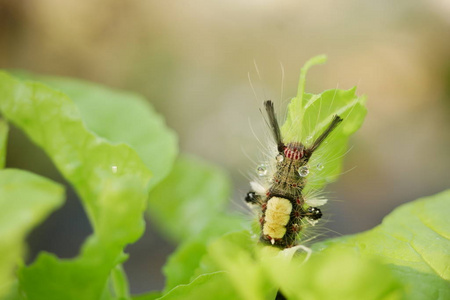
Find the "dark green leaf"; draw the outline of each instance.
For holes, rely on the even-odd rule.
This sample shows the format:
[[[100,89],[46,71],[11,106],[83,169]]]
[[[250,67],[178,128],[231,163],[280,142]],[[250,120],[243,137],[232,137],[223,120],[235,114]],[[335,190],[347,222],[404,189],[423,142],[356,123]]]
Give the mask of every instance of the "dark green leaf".
[[[363,257],[376,258],[387,264],[393,272],[406,286],[408,291],[408,299],[450,299],[450,220],[447,215],[450,210],[450,190],[447,191],[403,205],[395,210],[383,220],[382,224],[369,231],[352,236],[344,237],[316,244],[314,248],[318,250],[334,245],[344,245],[354,249]]]

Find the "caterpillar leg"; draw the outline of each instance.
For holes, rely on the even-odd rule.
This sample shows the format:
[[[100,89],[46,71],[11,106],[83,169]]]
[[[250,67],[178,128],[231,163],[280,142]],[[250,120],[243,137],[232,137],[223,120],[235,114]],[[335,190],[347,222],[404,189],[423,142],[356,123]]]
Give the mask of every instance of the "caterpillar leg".
[[[319,220],[322,216],[322,213],[320,209],[316,207],[309,207],[306,214],[307,218],[311,219],[311,220],[315,221]]]
[[[320,209],[316,207],[309,207],[307,210],[306,214],[305,214],[307,222],[314,226],[318,223],[319,219],[322,217],[322,213]]]
[[[258,194],[252,191],[251,191],[247,193],[245,198],[245,202],[250,205],[256,205],[261,204],[261,196]]]
[[[245,202],[250,205],[262,205],[263,203],[263,195],[265,195],[267,191],[266,190],[262,185],[254,181],[250,182],[251,187],[251,191],[247,193],[245,198]]]

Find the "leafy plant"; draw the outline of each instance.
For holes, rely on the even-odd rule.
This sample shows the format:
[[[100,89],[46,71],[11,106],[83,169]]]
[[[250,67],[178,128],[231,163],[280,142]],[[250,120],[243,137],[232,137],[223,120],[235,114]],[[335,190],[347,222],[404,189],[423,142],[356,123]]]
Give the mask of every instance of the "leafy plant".
[[[74,259],[61,259],[50,253],[41,253],[31,265],[25,266],[22,259],[26,234],[53,211],[63,204],[64,193],[62,185],[26,171],[9,169],[0,169],[0,298],[11,299],[228,299],[274,299],[278,288],[290,299],[450,299],[450,223],[444,214],[450,210],[450,191],[403,205],[384,219],[383,223],[370,231],[314,244],[312,257],[305,263],[305,254],[294,255],[289,249],[281,252],[271,247],[262,247],[257,244],[250,226],[242,217],[225,211],[226,202],[230,195],[230,185],[227,176],[218,168],[189,156],[177,157],[176,137],[155,112],[141,97],[72,79],[45,77],[24,73],[11,74],[0,72],[0,110],[4,118],[25,132],[32,141],[44,150],[64,177],[78,193],[94,231]],[[348,120],[330,142],[321,149],[323,157],[332,152],[326,172],[314,178],[312,188],[318,189],[338,176],[349,135],[359,128],[365,116],[364,99],[355,96],[355,89],[326,91],[318,95],[306,94],[304,90],[306,71],[314,64],[324,62],[324,57],[317,57],[306,64],[302,71],[298,94],[291,102],[286,123],[282,128],[285,135],[291,126],[302,126],[301,139],[318,134],[327,116],[338,112]],[[165,290],[137,296],[130,295],[127,280],[121,265],[128,257],[124,250],[125,246],[138,240],[143,232],[145,211],[162,233],[180,245],[168,261],[163,271],[167,278]],[[4,167],[8,126],[3,120],[0,124],[0,168]]]

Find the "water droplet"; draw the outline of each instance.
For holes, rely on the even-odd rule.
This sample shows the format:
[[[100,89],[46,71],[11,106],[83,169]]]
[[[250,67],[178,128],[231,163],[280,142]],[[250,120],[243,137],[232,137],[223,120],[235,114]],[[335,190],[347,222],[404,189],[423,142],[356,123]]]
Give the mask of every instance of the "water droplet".
[[[114,166],[111,166],[111,169],[113,173],[117,173],[118,167],[116,165],[112,165]]]
[[[301,177],[306,177],[309,173],[309,168],[307,166],[303,166],[299,168],[298,171],[298,172]]]
[[[306,143],[308,144],[312,143],[313,139],[313,136],[307,136],[305,140]]]
[[[324,169],[324,165],[322,163],[318,163],[317,166],[316,166],[319,171],[323,170]]]
[[[282,154],[278,154],[276,157],[276,161],[280,163],[284,160],[284,156]]]
[[[256,170],[258,175],[261,176],[265,176],[267,173],[267,166],[263,164],[262,164],[258,166]]]

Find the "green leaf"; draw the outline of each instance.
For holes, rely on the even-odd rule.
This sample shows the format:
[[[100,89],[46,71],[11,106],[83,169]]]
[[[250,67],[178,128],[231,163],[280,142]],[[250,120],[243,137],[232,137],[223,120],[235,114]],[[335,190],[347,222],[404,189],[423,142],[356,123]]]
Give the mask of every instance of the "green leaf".
[[[165,293],[180,284],[187,284],[200,273],[196,272],[206,251],[207,243],[225,233],[242,229],[243,221],[241,217],[225,212],[230,192],[229,179],[222,171],[213,166],[191,157],[181,157],[176,163],[170,175],[150,193],[149,213],[152,220],[169,236],[178,241],[183,241],[182,245],[172,254],[163,269],[166,279]]]
[[[98,299],[105,286],[110,272],[117,264],[122,262],[126,257],[122,255],[122,249],[131,239],[135,239],[142,233],[136,223],[142,223],[141,215],[142,211],[131,207],[142,205],[139,200],[145,199],[145,193],[140,191],[141,195],[134,195],[139,192],[136,186],[138,182],[132,178],[128,181],[112,181],[110,186],[105,186],[105,193],[101,201],[105,203],[105,210],[101,220],[98,234],[91,236],[83,248],[80,256],[72,260],[60,260],[50,254],[41,254],[35,263],[21,272],[19,277],[22,287],[27,293],[30,299]],[[128,197],[130,207],[123,202],[124,196]],[[116,290],[117,294],[123,294],[124,288]],[[122,288],[125,283],[121,281]]]
[[[22,82],[15,79],[4,72],[0,72],[0,93],[1,99],[0,108],[5,116],[19,127],[39,146],[44,149],[67,180],[72,183],[82,199],[94,228],[97,226],[96,221],[100,213],[98,199],[101,192],[102,183],[112,178],[119,178],[131,173],[138,175],[142,184],[146,185],[150,177],[150,173],[136,153],[127,144],[120,144],[112,145],[105,140],[88,131],[83,123],[78,109],[66,95],[55,91],[42,84],[34,82]]]
[[[162,297],[157,299],[166,300],[178,299],[189,300],[207,299],[224,300],[234,299],[238,300],[243,298],[239,297],[231,286],[227,276],[222,272],[218,272],[214,273],[201,275],[187,285],[180,285],[169,292]]]
[[[153,300],[157,299],[161,297],[161,292],[150,292],[148,293],[147,293],[135,296],[132,297],[133,300]]]
[[[210,260],[217,266],[219,270],[225,270],[232,286],[241,297],[243,299],[254,300],[263,299],[273,291],[273,286],[268,282],[266,274],[264,274],[260,261],[255,261],[253,253],[256,246],[256,241],[252,240],[248,232],[236,232],[227,235],[215,241],[208,246],[208,257],[204,257],[204,261]]]
[[[153,174],[150,184],[152,188],[170,173],[177,154],[177,138],[174,132],[166,126],[163,117],[157,113],[146,99],[139,95],[128,92],[110,89],[99,85],[79,80],[66,78],[39,76],[21,73],[22,75],[45,84],[68,95],[78,108],[82,118],[89,130],[113,143],[127,143],[137,152],[143,161]]]
[[[242,218],[225,212],[230,194],[230,185],[228,177],[219,169],[194,158],[183,157],[176,161],[174,168],[167,178],[162,181],[150,194],[149,203],[149,213],[152,221],[171,238],[177,241],[188,240],[202,240],[219,236],[224,233],[242,229]]]
[[[0,119],[0,169],[3,169],[5,165],[6,156],[7,146],[7,140],[9,128],[7,122],[4,122],[6,121]]]
[[[12,169],[0,170],[0,298],[5,296],[14,281],[13,275],[15,266],[19,262],[24,251],[24,240],[29,231],[38,224],[45,219],[48,215],[62,204],[64,199],[64,191],[63,187],[49,180],[28,172]]]
[[[136,296],[134,296],[131,298],[134,300],[154,300],[160,298],[162,296],[161,292],[151,292]]]
[[[282,251],[274,247],[268,246],[256,247],[255,242],[247,232],[237,232],[225,236],[211,243],[207,248],[207,252],[201,262],[203,274],[213,274],[224,270],[228,280],[227,289],[233,290],[240,299],[274,299],[278,288],[290,299],[401,299],[403,292],[403,287],[386,266],[367,258],[362,258],[352,249],[335,245],[322,252],[314,253],[309,261],[304,261],[305,256],[301,255],[297,258],[291,260],[293,248]]]
[[[226,207],[230,193],[230,186],[228,177],[218,168],[191,157],[182,157],[176,163],[174,168],[169,176],[150,193],[149,213],[152,220],[158,224],[167,235],[178,241],[183,241],[182,245],[171,255],[163,270],[166,277],[166,284],[165,291],[169,291],[177,285],[189,283],[193,278],[208,271],[197,272],[205,253],[208,242],[213,240],[225,233],[243,229],[244,223],[242,217],[226,213]]]
[[[206,246],[204,242],[192,241],[187,241],[178,247],[174,253],[173,252],[163,268],[163,272],[166,278],[165,292],[166,292],[181,284],[186,284],[190,282],[194,275],[195,270],[199,267],[200,262],[202,258],[206,253]]]
[[[122,266],[118,265],[112,270],[111,275],[113,284],[115,288],[114,289],[119,299],[129,299],[130,296],[129,289],[128,281],[124,270]]]
[[[79,195],[94,229],[94,234],[87,240],[78,258],[71,260],[60,260],[49,254],[41,254],[32,266],[20,270],[20,285],[30,299],[100,299],[112,268],[126,259],[122,252],[126,245],[134,242],[142,235],[144,228],[143,213],[145,209],[150,173],[135,151],[126,144],[112,144],[87,130],[76,107],[67,96],[39,83],[19,81],[1,71],[0,76],[0,108],[4,116],[20,128],[39,146],[46,152],[66,179],[72,184]]]
[[[284,124],[281,129],[284,141],[286,143],[302,141],[307,136],[303,132],[303,120],[305,113],[305,104],[304,100],[305,94],[306,75],[308,71],[312,66],[325,63],[328,58],[324,55],[319,55],[307,61],[301,69],[298,86],[297,95],[291,100],[289,104],[287,113],[287,117]]]
[[[338,244],[353,248],[363,257],[376,257],[384,262],[407,288],[409,292],[407,299],[450,299],[450,238],[450,222],[448,215],[450,208],[450,189],[439,194],[421,199],[401,206],[395,210],[383,220],[382,224],[369,231],[357,235],[344,237],[317,244],[313,247],[319,251],[327,247]]]
[[[288,299],[349,299],[374,299],[402,299],[403,293],[403,287],[394,277],[388,268],[376,261],[359,257],[357,252],[337,245],[325,251],[314,253],[306,263],[304,255],[291,260],[283,252],[276,256],[264,255],[262,261],[266,269],[271,275],[274,282]]]
[[[238,299],[260,299],[270,292],[275,296],[275,291],[272,286],[267,282],[267,278],[262,271],[261,264],[253,259],[256,241],[252,239],[247,231],[240,231],[227,234],[221,237],[206,243],[193,242],[191,241],[184,244],[171,256],[167,264],[164,268],[167,279],[167,285],[164,293],[171,293],[175,290],[184,285],[189,284],[193,290],[198,288],[192,283],[199,277],[210,274],[214,274],[225,271],[227,289],[232,290]]]
[[[403,293],[402,285],[394,278],[388,268],[375,261],[358,257],[357,253],[351,249],[340,248],[339,244],[323,252],[315,253],[309,261],[304,264],[304,255],[291,261],[292,249],[282,251],[271,246],[256,247],[255,242],[247,232],[235,232],[222,237],[210,243],[207,247],[207,252],[201,261],[199,270],[201,275],[212,274],[223,271],[228,278],[227,288],[235,293],[237,298],[244,299],[274,299],[278,288],[290,299],[400,299]],[[190,293],[195,292],[197,288],[192,281]]]
[[[227,234],[219,238],[208,241],[188,241],[179,246],[175,252],[170,256],[166,264],[163,268],[163,271],[166,276],[166,286],[164,291],[166,292],[181,284],[187,284],[200,275],[216,272],[227,269],[222,267],[220,263],[216,263],[212,253],[217,252],[213,249],[221,248],[224,244],[227,247],[238,247],[244,249],[249,253],[253,251],[255,244],[250,238],[248,231],[240,231]]]
[[[142,233],[142,214],[144,207],[143,203],[146,198],[146,190],[142,188],[139,179],[130,176],[127,181],[123,178],[113,179],[103,185],[103,192],[99,201],[103,207],[95,234],[91,236],[85,244],[79,257],[72,260],[60,260],[50,254],[41,254],[31,266],[21,271],[20,278],[21,285],[31,299],[98,299],[106,285],[106,281],[112,269],[127,258],[121,253],[125,245],[135,241]],[[124,289],[119,289],[118,294]],[[127,202],[122,201],[127,198]]]
[[[304,93],[304,89],[306,73],[309,68],[315,64],[326,62],[324,56],[319,56],[308,61],[302,69],[297,96],[291,100],[288,106],[288,111],[287,118],[281,129],[284,143],[301,142],[307,147],[311,145],[329,125],[334,115],[339,115],[344,120],[332,133],[327,139],[312,156],[309,162],[310,172],[304,193],[321,189],[324,185],[337,179],[341,172],[342,160],[345,154],[349,137],[360,128],[366,114],[365,101],[365,97],[358,97],[355,93],[356,89],[344,90],[335,89],[326,91],[320,94],[316,95]]]

